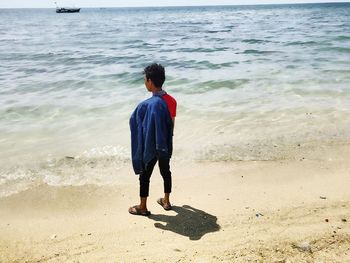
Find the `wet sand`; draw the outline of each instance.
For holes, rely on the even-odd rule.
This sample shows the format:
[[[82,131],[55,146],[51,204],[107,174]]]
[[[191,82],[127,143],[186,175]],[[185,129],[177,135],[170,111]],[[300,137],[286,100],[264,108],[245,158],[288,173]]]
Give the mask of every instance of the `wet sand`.
[[[223,262],[350,262],[350,165],[348,161],[350,156],[350,143],[318,151],[306,158],[297,160],[202,163],[173,163],[174,186],[172,195],[173,211],[164,211],[156,202],[162,191],[162,180],[157,170],[152,176],[148,207],[152,214],[149,218],[131,215],[127,212],[128,207],[138,202],[138,179],[127,169],[118,172],[131,174],[130,181],[118,186],[72,186],[59,187],[43,185],[0,199],[0,262]]]

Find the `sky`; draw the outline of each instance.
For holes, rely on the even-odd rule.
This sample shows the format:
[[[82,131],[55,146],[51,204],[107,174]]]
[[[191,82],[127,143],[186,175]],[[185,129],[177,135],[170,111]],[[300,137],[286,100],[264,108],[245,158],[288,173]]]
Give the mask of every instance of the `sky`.
[[[256,4],[272,4],[295,3],[308,3],[331,2],[350,2],[350,0],[289,0],[242,0],[175,0],[127,0],[129,1],[122,0],[0,0],[0,8],[51,8],[55,7],[54,1],[56,1],[59,6],[91,7],[125,7],[148,6],[175,6],[210,5],[233,5]]]

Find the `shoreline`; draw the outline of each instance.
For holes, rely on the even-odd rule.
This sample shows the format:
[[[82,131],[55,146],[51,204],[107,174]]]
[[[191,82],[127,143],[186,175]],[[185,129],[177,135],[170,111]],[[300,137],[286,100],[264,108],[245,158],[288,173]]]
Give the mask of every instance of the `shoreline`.
[[[173,163],[174,185],[172,199],[174,211],[166,212],[155,202],[162,191],[162,180],[156,168],[152,176],[148,207],[152,214],[149,218],[129,215],[127,209],[138,202],[138,190],[137,177],[131,176],[130,181],[120,186],[63,186],[59,187],[44,185],[8,197],[0,198],[0,262],[98,262],[124,261],[129,262],[233,262],[244,262],[257,260],[261,262],[305,262],[312,261],[343,262],[350,259],[350,195],[348,191],[350,166],[347,161],[350,156],[350,148],[346,145],[327,152],[335,158],[324,160],[284,160],[280,161],[201,163],[184,165]]]
[[[42,160],[27,160],[20,163],[13,157],[15,162],[3,160],[3,164],[0,173],[0,198],[13,195],[41,185],[62,186],[80,186],[84,185],[115,186],[133,183],[135,176],[133,172],[129,153],[123,148],[116,146],[105,146],[101,152],[93,151],[77,155],[50,156]],[[195,172],[195,168],[204,165],[223,166],[261,163],[270,162],[303,162],[307,161],[326,162],[332,161],[345,162],[349,154],[350,140],[344,138],[340,139],[317,140],[304,142],[296,141],[288,144],[278,143],[274,141],[268,141],[260,143],[253,143],[229,144],[225,143],[211,144],[204,146],[199,150],[191,149],[191,145],[186,148],[179,147],[175,149],[171,162],[175,167],[187,167],[175,175],[188,177],[188,171]]]

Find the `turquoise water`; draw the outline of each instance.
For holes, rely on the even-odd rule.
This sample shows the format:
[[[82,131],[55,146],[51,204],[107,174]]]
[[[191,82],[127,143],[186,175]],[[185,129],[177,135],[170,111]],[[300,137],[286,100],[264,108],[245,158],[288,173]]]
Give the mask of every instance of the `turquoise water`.
[[[267,160],[288,158],[288,146],[314,141],[349,140],[350,134],[350,4],[330,4],[237,6],[149,8],[82,9],[80,14],[56,14],[54,9],[0,9],[0,186],[4,192],[39,181],[60,184],[104,183],[118,180],[117,176],[107,176],[101,166],[116,170],[130,164],[130,145],[128,119],[138,102],[150,96],[143,86],[142,68],[151,62],[159,62],[166,67],[167,80],[164,88],[178,100],[178,115],[176,120],[174,160],[187,161],[206,160],[210,161]],[[90,169],[91,165],[100,169],[98,178]],[[68,160],[65,156],[75,157]]]

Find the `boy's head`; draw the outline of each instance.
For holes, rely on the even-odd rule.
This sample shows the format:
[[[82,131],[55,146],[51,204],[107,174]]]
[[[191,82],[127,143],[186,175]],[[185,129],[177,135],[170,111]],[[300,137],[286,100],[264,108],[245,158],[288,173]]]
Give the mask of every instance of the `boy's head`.
[[[159,64],[155,63],[153,63],[144,68],[143,74],[144,74],[145,79],[145,83],[147,83],[150,79],[156,87],[157,88],[162,88],[162,86],[165,80],[165,70],[163,66]]]

